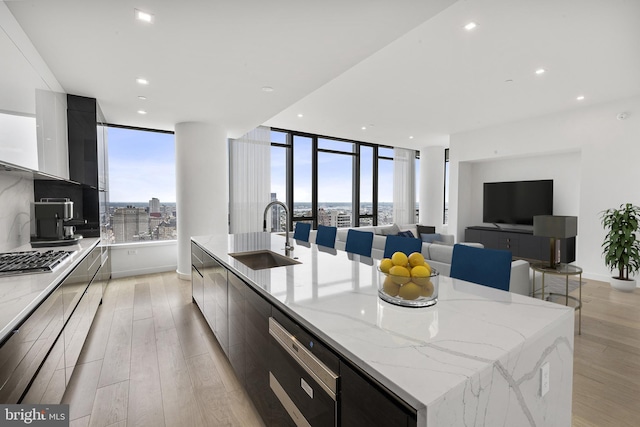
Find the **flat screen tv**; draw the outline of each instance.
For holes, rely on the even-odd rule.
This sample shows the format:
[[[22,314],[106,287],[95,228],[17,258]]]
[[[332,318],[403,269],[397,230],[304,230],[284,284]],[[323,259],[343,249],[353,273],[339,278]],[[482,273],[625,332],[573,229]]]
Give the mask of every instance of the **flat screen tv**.
[[[501,182],[484,183],[483,204],[483,222],[488,223],[500,224],[533,225],[533,217],[537,215],[553,215],[553,180],[544,180]]]

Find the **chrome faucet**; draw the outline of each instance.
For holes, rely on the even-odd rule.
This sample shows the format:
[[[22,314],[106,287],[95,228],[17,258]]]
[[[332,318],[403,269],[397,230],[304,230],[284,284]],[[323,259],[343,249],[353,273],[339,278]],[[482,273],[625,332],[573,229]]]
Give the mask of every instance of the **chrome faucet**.
[[[263,231],[267,232],[267,222],[266,218],[269,210],[272,206],[277,205],[281,206],[285,211],[286,218],[285,233],[286,233],[285,238],[285,250],[288,255],[289,251],[295,248],[290,244],[289,235],[289,227],[290,215],[288,207],[283,202],[275,200],[277,201],[271,201],[266,207],[264,211],[263,218]]]

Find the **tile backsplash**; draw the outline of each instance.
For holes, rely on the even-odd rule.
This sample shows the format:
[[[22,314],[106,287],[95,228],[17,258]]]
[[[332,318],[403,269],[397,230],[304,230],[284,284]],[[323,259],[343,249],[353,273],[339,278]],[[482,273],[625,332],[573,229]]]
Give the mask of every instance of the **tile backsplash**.
[[[13,250],[19,246],[29,243],[30,239],[31,202],[33,202],[34,194],[33,178],[29,174],[10,171],[0,171],[0,252],[4,252]]]

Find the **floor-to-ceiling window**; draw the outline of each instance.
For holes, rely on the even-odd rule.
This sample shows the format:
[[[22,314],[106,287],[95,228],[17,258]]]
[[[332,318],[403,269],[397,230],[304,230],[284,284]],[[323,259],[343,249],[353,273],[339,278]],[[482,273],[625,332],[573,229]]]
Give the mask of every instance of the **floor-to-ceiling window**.
[[[175,145],[173,132],[107,125],[108,143],[108,177],[109,199],[107,234],[109,243],[122,243],[157,240],[173,240],[177,239],[176,224],[175,156]]]
[[[377,186],[373,186],[375,182],[374,178],[375,174],[374,170],[375,147],[367,145],[360,145],[359,162],[359,226],[370,226],[374,225],[374,196]]]
[[[287,183],[287,159],[289,143],[287,133],[271,131],[271,168],[270,172],[271,186],[271,200],[281,201],[287,203],[288,198]],[[286,217],[283,209],[279,206],[275,206],[271,218],[272,223],[268,227],[268,231],[277,231],[284,230],[286,226]]]
[[[292,208],[292,223],[302,221],[312,223],[315,229],[320,224],[340,227],[382,225],[393,223],[393,148],[367,143],[279,129],[272,129],[271,174],[272,199],[286,201]]]
[[[354,190],[353,192],[355,148],[354,143],[320,138],[318,139],[317,160],[317,223],[323,225],[331,225],[339,227],[348,227],[353,226],[354,202]]]
[[[378,225],[392,224],[394,222],[393,215],[393,190],[394,168],[394,153],[392,148],[383,147],[379,147],[378,152],[378,174],[377,178],[378,186],[378,200],[377,221]]]

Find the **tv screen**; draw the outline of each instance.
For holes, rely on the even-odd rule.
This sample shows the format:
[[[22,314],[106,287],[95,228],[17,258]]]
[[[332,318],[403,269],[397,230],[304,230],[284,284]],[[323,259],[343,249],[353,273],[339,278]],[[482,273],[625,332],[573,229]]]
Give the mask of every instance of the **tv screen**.
[[[534,181],[521,181],[484,183],[483,222],[487,223],[504,224],[533,225],[533,217],[537,215],[553,215],[553,180],[536,180]]]

